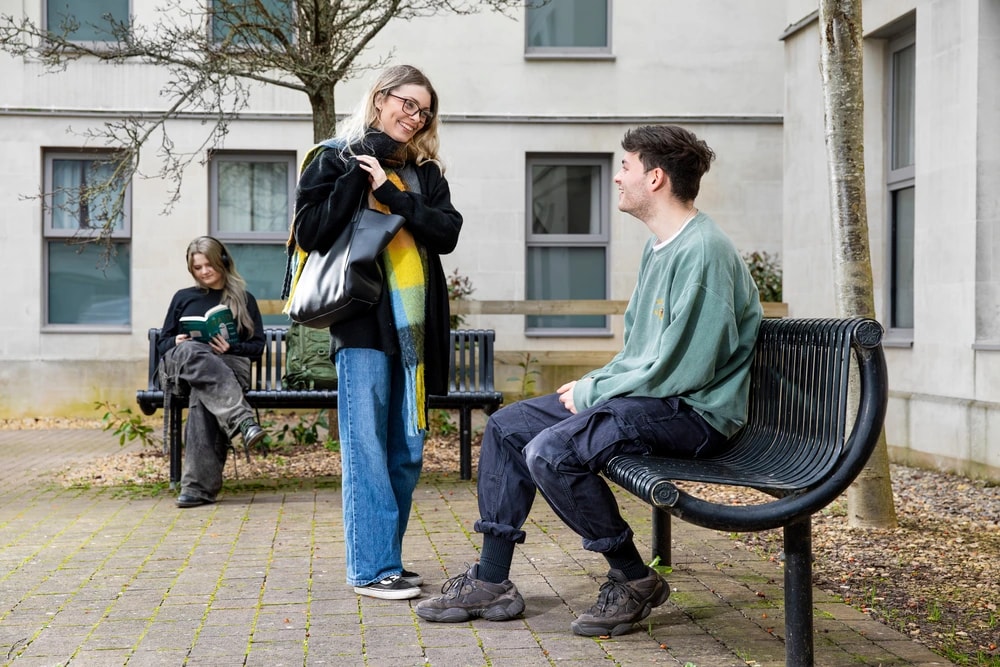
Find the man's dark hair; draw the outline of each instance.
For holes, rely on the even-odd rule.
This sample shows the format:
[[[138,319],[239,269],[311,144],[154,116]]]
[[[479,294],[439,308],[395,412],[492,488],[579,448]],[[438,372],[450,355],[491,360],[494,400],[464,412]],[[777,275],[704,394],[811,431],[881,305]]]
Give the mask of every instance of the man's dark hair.
[[[659,167],[665,172],[670,179],[673,195],[681,201],[690,201],[697,197],[700,187],[701,177],[708,171],[715,155],[711,148],[690,131],[676,125],[659,125],[655,126],[641,126],[627,131],[622,141],[622,147],[625,151],[637,154],[646,171]]]

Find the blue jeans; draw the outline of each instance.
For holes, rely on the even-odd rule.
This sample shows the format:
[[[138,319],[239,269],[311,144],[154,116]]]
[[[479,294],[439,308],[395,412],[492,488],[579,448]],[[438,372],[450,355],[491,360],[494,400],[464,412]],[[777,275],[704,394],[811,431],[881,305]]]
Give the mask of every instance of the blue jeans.
[[[401,548],[409,517],[413,493],[421,471],[425,431],[407,437],[404,410],[404,372],[399,355],[390,356],[376,350],[361,348],[341,348],[335,355],[338,377],[338,415],[342,465],[343,520],[345,532],[347,584],[362,586],[402,572]]]
[[[654,454],[679,457],[701,457],[727,447],[728,439],[708,425],[703,418],[676,398],[618,397],[573,415],[559,402],[557,393],[517,402],[498,411],[488,420],[481,447],[478,477],[478,499],[481,519],[475,523],[475,530],[521,544],[526,536],[521,528],[531,508],[537,489],[556,513],[571,528],[583,538],[584,549],[602,553],[613,550],[632,537],[632,531],[622,517],[615,497],[600,472],[608,460],[617,454]]]

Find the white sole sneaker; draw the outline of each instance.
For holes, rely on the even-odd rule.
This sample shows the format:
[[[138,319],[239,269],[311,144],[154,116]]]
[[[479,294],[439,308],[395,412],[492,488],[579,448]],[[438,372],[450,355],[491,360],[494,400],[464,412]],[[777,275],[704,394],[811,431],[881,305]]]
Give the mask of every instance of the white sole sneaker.
[[[360,595],[379,599],[396,600],[409,599],[417,597],[421,594],[421,589],[398,575],[393,575],[378,582],[374,582],[364,586],[354,586],[354,592]]]

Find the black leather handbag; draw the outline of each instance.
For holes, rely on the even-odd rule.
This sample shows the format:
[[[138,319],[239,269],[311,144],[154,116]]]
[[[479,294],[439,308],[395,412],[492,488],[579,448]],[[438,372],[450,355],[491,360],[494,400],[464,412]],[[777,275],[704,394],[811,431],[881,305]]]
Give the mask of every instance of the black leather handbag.
[[[337,238],[330,249],[324,252],[314,250],[309,252],[291,298],[288,313],[293,321],[308,327],[324,329],[334,324],[354,318],[366,311],[378,302],[384,281],[384,272],[379,256],[406,220],[397,214],[385,214],[367,207],[367,192],[348,225]]]

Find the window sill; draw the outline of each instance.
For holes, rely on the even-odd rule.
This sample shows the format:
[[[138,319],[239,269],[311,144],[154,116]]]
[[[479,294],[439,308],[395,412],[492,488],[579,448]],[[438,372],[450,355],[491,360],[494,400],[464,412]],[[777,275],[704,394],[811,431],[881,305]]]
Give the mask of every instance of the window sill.
[[[885,335],[882,341],[883,348],[913,348],[913,335],[912,330],[907,330],[888,330]]]
[[[546,53],[533,52],[524,54],[525,61],[590,61],[613,62],[616,60],[615,54],[608,53],[556,52]]]
[[[74,334],[132,334],[132,329],[131,325],[72,324],[60,324],[56,325],[43,325],[41,328],[41,333],[46,334],[63,334],[67,333]]]

